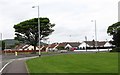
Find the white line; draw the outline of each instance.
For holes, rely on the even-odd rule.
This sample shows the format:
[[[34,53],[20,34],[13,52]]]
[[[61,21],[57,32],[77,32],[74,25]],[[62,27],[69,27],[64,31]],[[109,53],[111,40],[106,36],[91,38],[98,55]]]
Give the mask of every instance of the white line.
[[[4,66],[0,71],[0,75],[1,75],[2,71],[6,68],[5,67],[15,60],[24,60],[34,58],[38,57],[39,56],[35,56],[33,57],[28,57],[15,59],[11,59],[11,61],[10,61],[6,64]]]
[[[25,61],[25,65],[28,75],[30,75],[30,73],[28,69],[27,63]]]
[[[0,75],[2,72],[5,68],[5,67],[15,60],[16,59],[14,59],[10,61],[6,64],[4,66],[0,71]]]

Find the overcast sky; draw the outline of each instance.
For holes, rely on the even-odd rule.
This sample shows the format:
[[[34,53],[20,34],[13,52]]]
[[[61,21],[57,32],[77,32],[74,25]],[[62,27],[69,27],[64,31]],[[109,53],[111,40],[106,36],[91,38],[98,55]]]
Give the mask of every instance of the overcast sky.
[[[88,40],[92,40],[96,37],[94,37],[95,33],[95,23],[90,21],[92,20],[96,20],[97,30],[97,39],[100,40],[105,41],[106,39],[110,40],[112,38],[108,36],[107,31],[108,26],[109,26],[118,21],[118,1],[120,0],[0,0],[0,33],[4,34],[3,35],[3,39],[13,39],[14,37],[14,31],[13,26],[18,23],[29,19],[37,17],[37,8],[34,8],[33,10],[32,6],[37,5],[41,6],[40,7],[40,17],[47,17],[50,19],[51,23],[55,23],[56,25],[54,28],[55,32],[54,30],[53,34],[49,36],[49,41],[52,42],[62,42],[75,41],[73,42],[84,41],[85,39],[85,37],[86,35]]]

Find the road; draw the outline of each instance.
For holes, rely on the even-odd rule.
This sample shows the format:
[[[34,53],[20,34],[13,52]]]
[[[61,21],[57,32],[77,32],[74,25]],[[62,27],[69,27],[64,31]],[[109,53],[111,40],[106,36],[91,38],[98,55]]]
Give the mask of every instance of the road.
[[[26,67],[25,60],[15,60],[7,66],[2,72],[2,75],[10,75],[8,74],[16,75],[21,74],[21,75],[25,74],[23,75],[28,75],[28,72]]]
[[[6,66],[4,65],[11,61],[15,59],[21,58],[30,57],[37,56],[37,54],[24,54],[16,56],[12,54],[8,54],[4,55],[4,54],[0,56],[0,69],[2,69],[2,67]]]
[[[25,55],[20,55],[16,56],[12,55],[3,55],[3,57],[1,58],[3,58],[2,62],[4,62],[3,65],[3,67],[1,71],[2,73],[2,75],[28,75],[27,66],[26,68],[25,60],[38,57],[38,55],[36,54],[29,54]],[[7,66],[6,65],[7,62]],[[5,65],[6,67],[4,67]],[[9,62],[10,62],[10,63],[9,64]],[[3,68],[4,68],[4,69],[3,70]]]

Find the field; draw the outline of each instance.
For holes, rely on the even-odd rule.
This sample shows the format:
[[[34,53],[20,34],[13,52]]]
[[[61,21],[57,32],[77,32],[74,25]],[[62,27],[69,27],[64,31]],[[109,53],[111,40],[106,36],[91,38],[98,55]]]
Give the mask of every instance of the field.
[[[48,56],[43,56],[45,57],[31,59],[26,61],[28,69],[30,73],[118,73],[118,54],[116,53],[91,53],[89,54],[68,54],[66,55],[62,54],[64,55]]]

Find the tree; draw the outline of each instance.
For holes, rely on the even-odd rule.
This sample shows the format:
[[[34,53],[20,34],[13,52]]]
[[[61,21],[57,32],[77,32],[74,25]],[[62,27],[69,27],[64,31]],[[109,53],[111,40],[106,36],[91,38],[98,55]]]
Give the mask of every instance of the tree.
[[[5,41],[2,41],[2,50],[5,50]]]
[[[14,25],[15,33],[16,36],[15,39],[16,40],[20,41],[22,43],[29,44],[33,46],[34,46],[34,52],[36,52],[36,47],[39,39],[38,35],[39,37],[38,32],[38,18],[35,18],[21,22],[18,24]],[[51,24],[49,18],[39,18],[40,20],[40,40],[41,40],[45,37],[49,36],[54,30],[52,29],[55,25],[56,24]]]
[[[5,48],[5,43],[2,39],[2,41],[0,41],[0,46],[1,50],[4,50]]]
[[[112,44],[116,45],[116,47],[120,47],[120,22],[118,22],[108,27],[107,32],[110,36],[114,36],[113,37],[112,40],[113,38]]]

